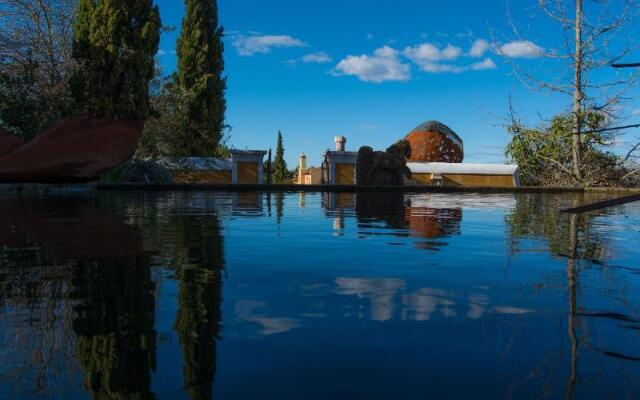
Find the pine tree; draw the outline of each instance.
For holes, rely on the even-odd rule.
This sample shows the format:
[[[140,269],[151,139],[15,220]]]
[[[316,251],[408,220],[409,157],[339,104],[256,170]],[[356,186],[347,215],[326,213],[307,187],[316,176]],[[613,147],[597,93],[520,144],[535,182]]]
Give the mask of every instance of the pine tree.
[[[273,165],[273,183],[280,184],[290,183],[288,179],[288,173],[286,161],[284,159],[284,148],[283,143],[282,134],[279,130],[278,134],[278,138],[277,142],[276,153]]]
[[[218,8],[216,0],[185,0],[186,10],[182,25],[182,30],[177,45],[178,66],[177,81],[180,87],[186,93],[188,115],[185,119],[184,136],[186,141],[185,145],[190,154],[204,156],[214,155],[223,135],[226,106],[225,94],[226,88],[226,78],[222,76],[224,69],[224,61],[223,57],[224,45],[222,40],[224,32],[218,21]]]
[[[149,83],[154,75],[154,57],[157,52],[160,36],[159,30],[161,25],[159,11],[152,0],[79,0],[73,37],[73,57],[79,66],[71,81],[74,96],[80,107],[86,108],[93,117],[132,119],[145,119],[149,114]]]

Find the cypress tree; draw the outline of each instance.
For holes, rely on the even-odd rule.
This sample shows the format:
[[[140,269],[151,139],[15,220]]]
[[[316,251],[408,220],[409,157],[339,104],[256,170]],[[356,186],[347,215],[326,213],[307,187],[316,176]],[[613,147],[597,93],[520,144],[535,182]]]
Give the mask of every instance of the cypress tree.
[[[159,11],[152,0],[79,0],[73,37],[73,57],[79,66],[71,81],[75,99],[81,107],[86,107],[92,117],[132,119],[145,119],[149,114],[149,84],[154,75],[154,57],[158,49],[161,25]]]
[[[177,79],[180,88],[185,92],[187,104],[186,108],[188,115],[185,119],[184,135],[188,152],[193,155],[207,156],[214,155],[223,135],[226,106],[225,96],[226,86],[226,78],[222,76],[224,69],[224,61],[223,57],[224,45],[222,40],[224,32],[218,21],[218,8],[216,0],[185,0],[186,10],[182,25],[182,30],[177,43],[178,68]]]
[[[288,183],[288,173],[286,161],[284,159],[284,148],[283,143],[282,134],[279,130],[278,134],[278,138],[277,142],[276,153],[273,165],[273,182],[279,184]]]

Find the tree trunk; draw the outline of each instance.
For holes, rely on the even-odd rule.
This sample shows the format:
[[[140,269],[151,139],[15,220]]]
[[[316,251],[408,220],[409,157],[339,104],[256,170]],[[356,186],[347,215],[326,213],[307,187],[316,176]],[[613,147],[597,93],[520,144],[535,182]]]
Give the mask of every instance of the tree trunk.
[[[581,163],[582,155],[581,128],[581,115],[582,103],[584,95],[582,89],[582,65],[583,59],[582,36],[582,0],[576,0],[575,38],[576,45],[574,60],[574,85],[573,104],[572,145],[573,149],[572,153],[573,157],[573,172],[577,180],[582,181]]]

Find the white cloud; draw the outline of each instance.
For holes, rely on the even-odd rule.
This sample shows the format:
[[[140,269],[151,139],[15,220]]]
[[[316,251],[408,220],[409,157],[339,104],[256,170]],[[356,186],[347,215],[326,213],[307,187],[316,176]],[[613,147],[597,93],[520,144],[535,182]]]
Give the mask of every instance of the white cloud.
[[[176,51],[174,50],[167,50],[159,49],[157,53],[157,56],[161,57],[169,55],[175,55],[176,53]]]
[[[469,29],[468,28],[466,32],[461,32],[457,34],[456,33],[456,37],[462,39],[468,39],[473,37],[474,36],[472,31]]]
[[[373,124],[362,124],[358,127],[361,129],[366,130],[373,130],[378,129],[378,126],[377,126]]]
[[[320,64],[325,63],[329,63],[333,61],[332,57],[328,54],[324,52],[318,52],[314,53],[308,54],[302,57],[302,62],[307,63],[318,63]]]
[[[418,65],[423,71],[433,73],[460,73],[473,70],[485,70],[498,68],[493,60],[488,58],[470,65],[457,65],[450,63],[458,60],[463,54],[462,49],[450,44],[443,48],[440,48],[433,44],[428,42],[420,45],[406,48],[403,53],[406,57]],[[480,57],[488,50],[489,46],[488,42],[484,41],[476,41],[472,47],[469,56],[476,58]]]
[[[428,42],[426,42],[420,45],[406,48],[402,53],[408,58],[418,64],[431,62],[448,61],[454,61],[463,54],[462,49],[458,47],[449,44],[443,49],[438,48],[437,46]]]
[[[241,56],[251,56],[255,54],[262,54],[269,53],[274,48],[299,47],[306,47],[306,44],[302,40],[286,35],[255,35],[249,36],[239,35],[233,39],[233,45]]]
[[[499,53],[511,58],[535,58],[539,57],[543,54],[544,50],[543,48],[530,41],[514,41],[501,45],[497,50]]]
[[[473,44],[469,52],[469,56],[476,58],[480,58],[481,57],[488,51],[490,47],[489,42],[483,39],[476,39]]]
[[[497,69],[497,65],[495,63],[492,59],[487,57],[483,61],[472,64],[469,68],[476,71],[481,70],[488,70]]]
[[[637,109],[633,111],[632,114],[636,116],[640,116],[640,109]]]
[[[410,78],[410,69],[409,65],[402,63],[398,58],[398,51],[388,46],[385,46],[376,50],[372,56],[366,55],[355,56],[351,55],[340,61],[332,73],[335,75],[348,75],[358,77],[361,81],[379,83],[386,81],[408,81]]]

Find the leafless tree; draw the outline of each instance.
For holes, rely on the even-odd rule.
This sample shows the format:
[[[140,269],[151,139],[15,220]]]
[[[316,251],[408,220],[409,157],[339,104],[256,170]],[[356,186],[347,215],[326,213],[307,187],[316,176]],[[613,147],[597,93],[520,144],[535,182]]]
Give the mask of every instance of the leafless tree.
[[[0,0],[0,73],[15,75],[24,73],[24,69],[29,69],[36,83],[41,91],[46,94],[54,95],[58,93],[66,82],[72,66],[71,50],[73,19],[77,0]]]
[[[585,111],[589,110],[601,112],[608,116],[610,121],[621,118],[622,105],[628,98],[630,90],[636,86],[640,79],[640,74],[636,71],[615,71],[610,65],[639,49],[632,36],[634,25],[640,12],[640,3],[636,0],[538,0],[532,17],[541,16],[553,22],[560,28],[559,45],[554,49],[543,49],[536,46],[522,32],[521,28],[513,21],[511,3],[507,2],[507,16],[515,37],[520,43],[532,46],[541,58],[537,66],[543,66],[544,73],[540,74],[527,67],[515,62],[499,43],[494,38],[496,48],[512,66],[515,74],[526,86],[534,90],[545,90],[565,94],[571,98],[572,128],[572,156],[573,162],[572,173],[579,182],[583,177],[582,152],[584,137],[582,128]]]

